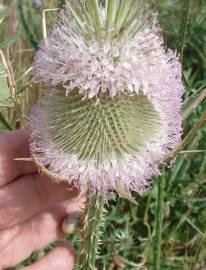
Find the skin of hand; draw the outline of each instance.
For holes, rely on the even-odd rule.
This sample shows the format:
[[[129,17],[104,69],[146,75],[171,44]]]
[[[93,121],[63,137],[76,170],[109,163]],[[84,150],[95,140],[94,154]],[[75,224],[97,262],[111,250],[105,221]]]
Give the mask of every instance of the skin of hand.
[[[39,174],[33,162],[18,160],[14,160],[20,158],[26,158],[30,157],[28,143],[28,134],[23,130],[19,130],[0,134],[0,270],[14,266],[30,256],[32,252],[36,251],[46,246],[50,243],[63,237],[61,226],[64,219],[68,220],[75,213],[81,213],[84,206],[84,199],[78,199],[78,191],[66,183],[56,184],[46,177]],[[32,265],[23,268],[20,270],[68,270],[73,269],[75,262],[75,253],[72,247],[65,243],[53,250],[47,255]]]

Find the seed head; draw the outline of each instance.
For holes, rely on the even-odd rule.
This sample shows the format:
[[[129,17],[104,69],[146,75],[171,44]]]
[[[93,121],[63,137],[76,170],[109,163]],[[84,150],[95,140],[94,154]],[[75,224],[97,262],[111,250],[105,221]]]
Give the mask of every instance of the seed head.
[[[35,58],[34,73],[37,81],[43,82],[53,90],[47,90],[31,113],[30,125],[33,130],[30,147],[35,158],[53,174],[58,175],[60,179],[76,183],[81,190],[99,190],[105,193],[110,190],[116,190],[120,187],[128,191],[134,190],[141,193],[150,186],[150,176],[159,174],[159,166],[166,156],[180,141],[181,131],[181,116],[180,112],[183,89],[181,78],[181,66],[175,53],[165,48],[154,16],[150,9],[142,1],[132,0],[107,0],[105,5],[96,0],[69,0],[64,10],[60,13],[58,22],[52,31],[50,38],[43,42]]]

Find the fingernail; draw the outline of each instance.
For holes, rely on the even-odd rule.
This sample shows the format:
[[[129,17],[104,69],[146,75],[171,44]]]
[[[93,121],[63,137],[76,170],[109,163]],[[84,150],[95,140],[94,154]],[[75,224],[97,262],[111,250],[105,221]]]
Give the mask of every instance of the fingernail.
[[[75,212],[70,214],[63,220],[62,227],[62,232],[67,235],[70,234],[74,233],[79,226],[80,221],[82,214],[81,212]]]

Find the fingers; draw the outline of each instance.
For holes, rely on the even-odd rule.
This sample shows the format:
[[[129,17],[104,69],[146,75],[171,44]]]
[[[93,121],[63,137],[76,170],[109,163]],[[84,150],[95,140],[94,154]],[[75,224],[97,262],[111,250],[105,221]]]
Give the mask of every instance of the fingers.
[[[13,159],[20,158],[26,158],[30,157],[28,142],[29,137],[27,133],[23,130],[18,130],[14,131],[0,134],[0,187],[13,180],[19,176],[34,172],[36,171],[36,169],[33,163],[34,162],[24,161],[18,161]]]
[[[46,256],[42,259],[36,263],[28,267],[25,267],[20,270],[47,270],[45,269],[52,270],[72,270],[75,263],[75,253],[72,247],[69,246],[65,244],[61,246],[52,251]]]
[[[37,174],[27,175],[20,178],[16,181],[14,181],[0,188],[0,229],[4,229],[8,227],[13,226],[21,222],[26,220],[44,208],[52,204],[60,202],[70,198],[74,198],[78,193],[76,189],[69,187],[67,183],[62,183],[58,184],[53,182],[48,178]]]
[[[82,211],[83,205],[83,201],[74,199],[59,204],[48,209],[44,212],[36,215],[26,222],[21,225],[18,225],[7,230],[0,231],[0,251],[0,269],[2,269],[13,266],[30,256],[32,252],[36,251],[46,246],[50,243],[57,240],[62,236],[61,225],[64,218],[72,213]],[[44,269],[50,269],[49,267]]]

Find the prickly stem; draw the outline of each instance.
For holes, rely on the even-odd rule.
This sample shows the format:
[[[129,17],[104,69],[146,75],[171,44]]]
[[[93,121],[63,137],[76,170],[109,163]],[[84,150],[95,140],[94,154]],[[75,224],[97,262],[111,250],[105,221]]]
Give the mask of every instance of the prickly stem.
[[[95,265],[96,260],[98,253],[98,248],[100,243],[101,229],[104,220],[103,216],[105,211],[104,208],[104,198],[102,194],[98,193],[97,193],[91,197],[88,198],[85,212],[84,223],[82,231],[81,253],[80,258],[80,265],[79,269],[83,270],[93,270],[97,269]]]

